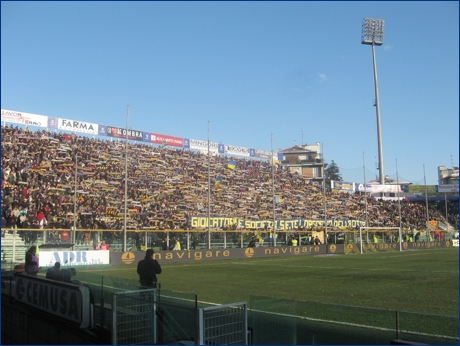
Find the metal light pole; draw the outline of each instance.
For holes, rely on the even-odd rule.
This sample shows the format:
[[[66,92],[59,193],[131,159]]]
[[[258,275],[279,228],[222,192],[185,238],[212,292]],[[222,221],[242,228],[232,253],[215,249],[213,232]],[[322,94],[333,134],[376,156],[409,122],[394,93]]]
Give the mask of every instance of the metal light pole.
[[[401,209],[400,196],[399,194],[401,189],[400,189],[398,172],[398,168],[397,159],[396,160],[396,171],[397,177],[398,195],[398,207],[399,225],[399,248],[401,252],[402,250],[402,218]]]
[[[426,220],[428,226],[429,218],[429,214],[428,201],[428,197],[426,181],[425,167],[425,163],[423,166],[424,172],[424,178],[425,190],[426,208]]]
[[[75,251],[76,234],[77,224],[77,181],[78,159],[78,155],[76,152],[75,157],[75,170],[74,197],[74,205],[73,226],[73,232],[71,232],[72,250],[73,251]]]
[[[210,223],[211,219],[210,212],[211,209],[210,204],[211,188],[210,167],[210,123],[208,120],[208,194],[207,198],[208,204],[208,217],[207,238],[207,249],[211,249],[211,236]]]
[[[324,144],[322,144],[322,150],[323,168],[322,172],[323,178],[323,193],[324,213],[324,232],[325,230],[324,238],[324,242],[327,246],[327,210],[326,193],[325,171],[324,158]],[[326,248],[326,253],[327,251],[327,247]]]
[[[124,218],[123,239],[123,247],[122,251],[125,252],[127,251],[127,198],[128,176],[128,125],[129,109],[129,105],[127,106],[126,123],[126,129],[125,150],[125,177],[124,198]]]
[[[363,166],[364,184],[364,188],[365,204],[366,222],[366,227],[369,227],[368,218],[368,209],[367,196],[366,179],[366,174],[365,172],[366,170],[364,156],[364,151],[363,154]]]
[[[272,190],[273,210],[273,223],[272,232],[273,242],[273,246],[276,247],[276,210],[275,195],[274,182],[275,184],[274,172],[275,172],[274,167],[274,163],[273,142],[273,132],[271,135],[271,156],[272,176]]]
[[[445,192],[445,214],[446,222],[448,226],[446,227],[449,227],[448,210],[447,199],[447,195]]]
[[[382,135],[380,113],[380,108],[378,88],[378,83],[375,50],[375,45],[379,46],[383,44],[384,30],[384,20],[380,19],[365,18],[363,21],[362,32],[362,44],[372,45],[373,67],[375,91],[375,102],[377,122],[378,140],[379,168],[379,181],[381,185],[385,185],[384,162],[383,152]]]

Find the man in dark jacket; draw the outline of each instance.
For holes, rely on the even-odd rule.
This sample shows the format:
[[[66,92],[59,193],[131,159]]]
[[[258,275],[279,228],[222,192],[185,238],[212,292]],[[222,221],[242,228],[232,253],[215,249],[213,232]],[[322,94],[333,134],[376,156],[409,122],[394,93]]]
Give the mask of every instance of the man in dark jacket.
[[[162,272],[161,266],[157,260],[153,259],[154,249],[147,249],[146,252],[145,258],[138,263],[137,272],[139,274],[140,282],[142,288],[156,288],[157,279],[156,275]]]
[[[59,281],[63,280],[62,279],[62,274],[60,268],[60,262],[55,262],[55,263],[54,267],[48,269],[46,274],[46,278],[49,279]]]
[[[61,281],[64,282],[69,283],[78,284],[80,283],[76,280],[72,280],[72,277],[76,275],[76,269],[74,268],[69,268],[61,270]]]
[[[248,247],[252,247],[252,248],[256,247],[256,241],[257,241],[255,236],[253,236],[249,244],[248,243]]]

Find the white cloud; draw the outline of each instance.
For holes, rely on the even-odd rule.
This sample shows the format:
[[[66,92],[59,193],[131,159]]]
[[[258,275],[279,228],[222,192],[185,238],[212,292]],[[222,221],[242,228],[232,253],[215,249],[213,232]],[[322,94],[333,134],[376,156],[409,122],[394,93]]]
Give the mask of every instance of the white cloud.
[[[319,73],[318,75],[320,79],[319,82],[322,83],[326,81],[327,81],[327,76],[325,74]]]

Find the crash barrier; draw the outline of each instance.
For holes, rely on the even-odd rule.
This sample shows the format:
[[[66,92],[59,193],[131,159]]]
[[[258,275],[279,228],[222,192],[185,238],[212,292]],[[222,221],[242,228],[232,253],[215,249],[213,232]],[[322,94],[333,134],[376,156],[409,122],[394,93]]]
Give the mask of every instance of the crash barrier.
[[[244,302],[210,307],[198,308],[195,295],[195,304],[185,297],[180,298],[156,289],[140,290],[114,293],[112,303],[112,344],[155,344],[159,343],[190,344],[247,344],[248,340],[247,335],[248,326],[247,315],[247,303]]]
[[[113,293],[112,304],[112,344],[116,345],[127,344],[156,344],[158,336],[157,329],[157,289],[147,289],[140,291],[129,291],[117,293]]]
[[[93,311],[91,301],[91,293],[89,287],[82,285],[67,283],[34,276],[27,275],[22,273],[14,273],[10,280],[8,290],[12,298],[19,302],[57,317],[73,323],[81,328],[91,328],[94,324]]]
[[[91,292],[87,286],[67,283],[51,280],[41,277],[30,276],[25,274],[2,270],[2,344],[64,344],[68,343],[79,344],[93,344],[99,341],[99,336],[92,332],[94,324],[93,312],[91,300]]]
[[[190,344],[197,340],[197,314],[198,308],[196,295],[155,289],[138,290],[132,291],[113,293],[112,330],[112,344]]]
[[[250,308],[249,323],[252,330],[252,344],[388,344],[393,340],[404,340],[417,343],[436,344],[458,344],[459,340],[458,331],[458,317],[416,313],[363,307],[322,303],[311,301],[300,301],[257,296],[250,296],[249,304]]]
[[[67,344],[80,345],[86,344],[90,345],[101,344],[105,344],[104,340],[92,329],[81,329],[74,323],[67,320],[44,312],[19,302],[3,293],[1,296],[2,301],[1,338],[1,345],[63,345]]]
[[[245,345],[248,344],[248,324],[247,303],[245,302],[218,306],[199,309],[199,319],[198,323],[199,329],[199,338],[197,344],[203,345],[207,345],[211,344],[216,345],[241,344]]]

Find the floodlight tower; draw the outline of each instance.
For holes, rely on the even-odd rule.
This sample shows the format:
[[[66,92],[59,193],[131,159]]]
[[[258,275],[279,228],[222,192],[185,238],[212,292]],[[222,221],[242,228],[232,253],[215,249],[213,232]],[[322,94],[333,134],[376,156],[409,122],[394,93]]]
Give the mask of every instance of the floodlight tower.
[[[375,102],[377,122],[378,142],[379,168],[379,181],[381,185],[385,185],[384,163],[383,152],[382,135],[380,115],[380,111],[378,87],[377,69],[376,65],[375,46],[379,46],[383,44],[384,30],[384,20],[380,19],[366,18],[363,20],[362,31],[362,44],[372,45],[373,68],[374,74],[375,96]]]

